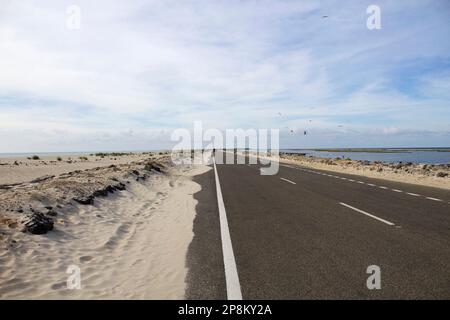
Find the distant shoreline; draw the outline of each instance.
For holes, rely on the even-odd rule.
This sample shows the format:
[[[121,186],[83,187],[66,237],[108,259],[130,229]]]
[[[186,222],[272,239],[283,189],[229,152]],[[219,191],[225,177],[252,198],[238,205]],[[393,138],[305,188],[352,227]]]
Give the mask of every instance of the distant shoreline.
[[[335,159],[339,158],[374,162],[393,163],[405,163],[428,164],[446,164],[450,163],[450,148],[391,148],[351,148],[333,149],[303,149],[302,150],[286,149],[280,150],[280,153],[296,155],[303,155],[309,157]]]
[[[354,152],[375,153],[398,153],[421,152],[421,151],[428,152],[450,152],[450,147],[443,147],[423,148],[419,147],[409,148],[403,148],[322,148],[300,149],[282,149],[284,150],[301,151],[310,150],[320,152]]]

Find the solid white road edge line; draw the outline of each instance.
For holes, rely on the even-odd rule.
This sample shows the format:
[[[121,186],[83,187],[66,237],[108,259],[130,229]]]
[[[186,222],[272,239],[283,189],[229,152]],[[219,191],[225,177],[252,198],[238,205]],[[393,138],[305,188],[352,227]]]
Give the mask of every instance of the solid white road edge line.
[[[364,211],[357,208],[351,206],[342,202],[338,202],[342,205],[356,211],[372,218],[382,222],[391,226],[392,226],[396,225],[393,223],[378,217]]]
[[[219,178],[216,166],[215,157],[214,158],[214,166],[216,189],[219,212],[220,220],[221,237],[226,284],[227,292],[227,296],[228,300],[242,300],[242,296],[240,284],[233,250],[232,245],[224,203],[223,201]]]
[[[282,180],[286,181],[287,182],[295,185],[296,183],[290,180],[283,178],[279,178]]]

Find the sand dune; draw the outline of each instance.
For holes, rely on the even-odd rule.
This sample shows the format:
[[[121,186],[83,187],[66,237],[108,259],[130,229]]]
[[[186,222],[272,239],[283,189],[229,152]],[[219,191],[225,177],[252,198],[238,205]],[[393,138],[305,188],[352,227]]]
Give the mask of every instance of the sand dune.
[[[58,161],[58,156],[40,156],[39,160],[26,159],[28,157],[0,158],[0,184],[10,184],[28,182],[40,177],[47,175],[58,175],[70,171],[90,169],[97,167],[130,163],[132,161],[138,161],[148,158],[148,154],[140,153],[129,154],[131,155],[117,156],[110,156],[102,157],[86,155],[87,160],[82,159],[78,156],[73,155],[71,156],[65,155],[61,156],[61,161]]]
[[[193,235],[192,231],[196,202],[193,198],[193,194],[200,190],[200,186],[192,181],[192,176],[211,169],[206,166],[180,166],[175,168],[168,169],[166,173],[152,172],[148,178],[139,181],[131,180],[124,191],[116,192],[106,197],[96,197],[93,205],[72,204],[60,209],[56,217],[54,230],[42,235],[34,235],[11,230],[4,225],[0,227],[3,238],[0,242],[0,299],[9,299],[180,299],[185,296],[186,254]],[[71,275],[65,272],[71,264],[79,267],[81,272],[81,289],[67,289],[67,279]]]

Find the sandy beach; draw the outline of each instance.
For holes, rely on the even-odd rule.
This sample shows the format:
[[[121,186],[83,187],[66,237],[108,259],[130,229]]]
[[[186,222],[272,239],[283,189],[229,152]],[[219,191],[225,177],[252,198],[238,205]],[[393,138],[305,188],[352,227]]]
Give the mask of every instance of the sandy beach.
[[[192,181],[193,176],[211,169],[205,165],[172,167],[169,155],[151,154],[136,154],[112,158],[80,160],[74,163],[64,163],[48,158],[42,159],[46,164],[34,160],[8,159],[9,165],[1,166],[2,174],[0,197],[0,299],[183,299],[186,288],[186,254],[193,235],[192,231],[196,204],[193,194],[200,190],[200,185]],[[81,289],[67,289],[68,269],[74,266],[80,270]],[[45,175],[34,184],[29,181]],[[23,162],[14,166],[14,161]]]

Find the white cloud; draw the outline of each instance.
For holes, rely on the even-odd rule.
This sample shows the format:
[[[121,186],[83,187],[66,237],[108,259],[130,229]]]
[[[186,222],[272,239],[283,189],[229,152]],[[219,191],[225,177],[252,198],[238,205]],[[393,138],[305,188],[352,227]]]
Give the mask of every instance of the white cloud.
[[[81,30],[68,30],[65,25],[67,3],[58,1],[5,1],[0,11],[0,126],[3,138],[16,139],[17,148],[25,150],[29,147],[17,134],[32,140],[39,131],[66,130],[65,137],[74,141],[84,141],[86,150],[99,143],[106,131],[118,141],[112,148],[122,148],[131,142],[119,135],[132,129],[134,138],[141,146],[150,134],[162,139],[156,132],[182,126],[191,126],[194,120],[203,120],[205,126],[224,127],[290,127],[303,128],[307,119],[315,119],[307,128],[319,132],[332,131],[347,118],[348,134],[394,127],[408,130],[408,125],[417,125],[424,108],[443,109],[448,98],[448,78],[424,77],[421,86],[422,100],[391,86],[391,72],[401,59],[421,59],[425,57],[448,57],[450,45],[442,29],[446,16],[435,2],[408,2],[408,6],[381,1],[383,28],[379,33],[371,33],[365,28],[366,8],[363,4],[346,5],[333,1],[265,1],[75,1],[81,8]],[[47,133],[42,141],[42,148],[60,148],[56,135]],[[426,127],[446,128],[442,117],[429,114]],[[358,116],[384,117],[388,123],[358,121]],[[425,17],[412,26],[408,20],[421,12]],[[411,39],[411,32],[418,34],[425,31],[432,36]],[[439,45],[428,43],[428,38],[441,40]],[[89,143],[83,134],[87,132],[94,137]],[[12,147],[2,144],[0,151],[8,151]],[[139,131],[146,139],[135,138]],[[422,43],[420,48],[413,48],[414,43]],[[275,116],[282,111],[283,117]]]

